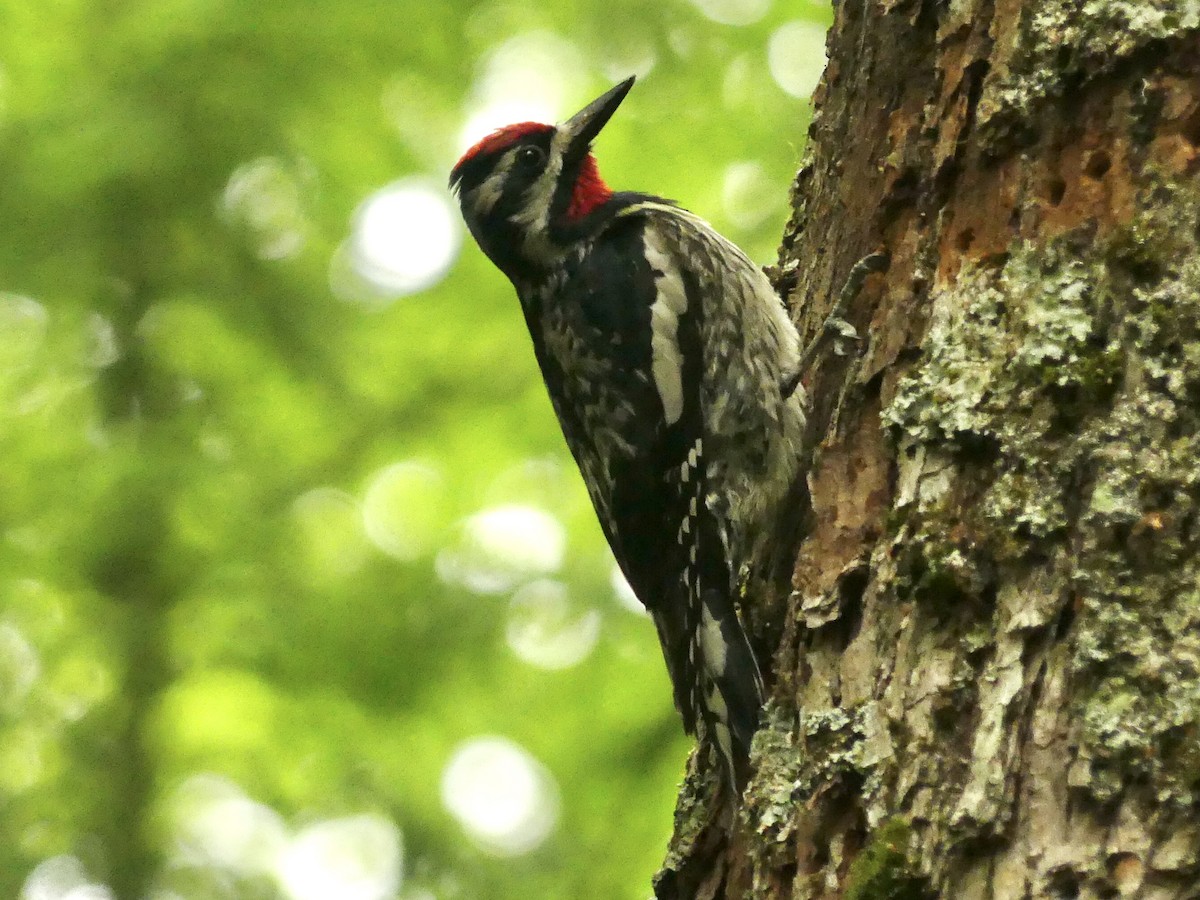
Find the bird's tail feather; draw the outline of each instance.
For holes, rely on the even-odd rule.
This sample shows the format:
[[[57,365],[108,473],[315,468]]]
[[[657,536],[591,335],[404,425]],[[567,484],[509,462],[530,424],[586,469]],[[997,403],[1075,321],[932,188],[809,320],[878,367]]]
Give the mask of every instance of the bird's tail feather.
[[[696,631],[699,655],[699,685],[704,695],[697,703],[708,741],[718,750],[731,785],[739,796],[748,781],[750,745],[758,724],[763,697],[763,681],[757,661],[746,634],[739,620],[728,592],[710,588],[702,591],[700,628]]]

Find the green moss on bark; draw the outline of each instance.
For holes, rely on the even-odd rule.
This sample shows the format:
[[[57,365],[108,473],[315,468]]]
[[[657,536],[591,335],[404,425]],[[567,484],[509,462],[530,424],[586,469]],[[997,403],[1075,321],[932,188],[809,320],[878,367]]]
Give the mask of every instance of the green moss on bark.
[[[913,871],[907,854],[910,826],[903,819],[893,818],[883,823],[871,835],[868,842],[851,863],[845,883],[844,900],[922,900],[930,896],[926,883]]]

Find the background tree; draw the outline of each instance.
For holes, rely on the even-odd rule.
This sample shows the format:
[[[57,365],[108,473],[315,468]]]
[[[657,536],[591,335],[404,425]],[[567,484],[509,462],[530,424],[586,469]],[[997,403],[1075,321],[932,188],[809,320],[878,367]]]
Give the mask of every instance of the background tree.
[[[699,778],[684,790],[673,853],[658,880],[660,897],[862,898],[1195,897],[1200,889],[1200,475],[1200,190],[1200,8],[1171,0],[971,0],[952,2],[839,3],[780,263],[805,327],[814,329],[855,259],[877,246],[891,251],[891,270],[861,293],[849,317],[864,337],[857,359],[826,359],[812,383],[819,450],[811,478],[811,514],[786,612],[762,626],[783,628],[767,725],[757,743],[759,770],[728,844],[719,825],[705,822]]]

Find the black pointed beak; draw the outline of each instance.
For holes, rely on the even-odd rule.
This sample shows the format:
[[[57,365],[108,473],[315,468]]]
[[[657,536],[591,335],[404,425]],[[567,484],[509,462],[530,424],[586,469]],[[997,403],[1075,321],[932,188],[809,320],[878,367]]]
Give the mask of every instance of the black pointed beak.
[[[572,150],[584,150],[598,134],[611,117],[634,84],[636,76],[632,76],[617,85],[595,100],[560,126],[559,130],[569,134],[569,145]]]

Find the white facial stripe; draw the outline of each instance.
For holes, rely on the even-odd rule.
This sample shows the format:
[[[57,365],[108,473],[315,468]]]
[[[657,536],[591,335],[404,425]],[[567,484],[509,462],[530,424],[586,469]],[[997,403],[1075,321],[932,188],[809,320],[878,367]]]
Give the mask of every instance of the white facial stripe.
[[[526,191],[521,208],[511,219],[515,223],[524,226],[527,252],[536,257],[549,227],[550,209],[562,167],[562,157],[556,138],[552,143],[549,157],[545,169],[539,177]]]
[[[552,139],[549,156],[552,165],[557,164],[561,169],[561,162],[568,148],[573,135],[568,131],[561,128],[557,128]]]
[[[515,147],[504,155],[491,174],[475,189],[471,192],[470,201],[477,215],[481,217],[487,215],[501,198],[505,181],[515,162]]]
[[[532,259],[549,259],[558,253],[548,239],[551,207],[562,170],[563,160],[572,136],[562,129],[557,129],[552,138],[546,166],[536,182],[527,189],[520,211],[510,219],[513,223],[521,226],[525,237],[523,248],[525,255]]]
[[[678,320],[687,310],[688,300],[681,276],[654,229],[646,228],[645,235],[647,259],[656,272],[655,281],[657,296],[651,307],[651,323],[652,375],[663,406],[665,422],[672,425],[679,420],[683,409],[682,370],[683,361],[678,341]]]
[[[526,191],[520,210],[510,218],[512,222],[528,226],[530,230],[543,230],[548,227],[549,212],[562,160],[551,157],[543,173]]]

